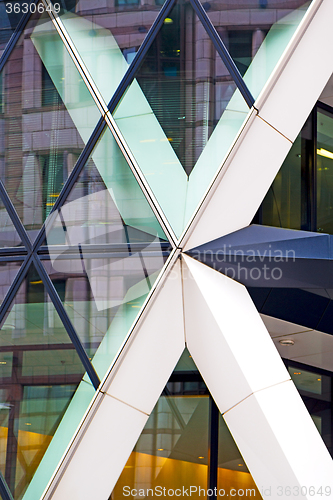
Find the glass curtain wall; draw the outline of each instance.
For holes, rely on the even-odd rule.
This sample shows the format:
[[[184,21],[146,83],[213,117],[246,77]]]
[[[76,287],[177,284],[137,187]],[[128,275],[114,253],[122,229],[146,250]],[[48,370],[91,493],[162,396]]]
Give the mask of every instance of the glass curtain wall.
[[[125,498],[147,498],[158,495],[161,490],[163,497],[174,496],[185,498],[191,490],[191,498],[221,498],[228,495],[240,500],[245,494],[246,490],[251,491],[251,498],[258,499],[262,498],[230,433],[188,351],[186,348],[148,420],[144,429],[109,499],[118,500]]]
[[[333,108],[325,104],[318,102],[308,118],[279,171],[253,221],[255,223],[271,226],[333,234]]]

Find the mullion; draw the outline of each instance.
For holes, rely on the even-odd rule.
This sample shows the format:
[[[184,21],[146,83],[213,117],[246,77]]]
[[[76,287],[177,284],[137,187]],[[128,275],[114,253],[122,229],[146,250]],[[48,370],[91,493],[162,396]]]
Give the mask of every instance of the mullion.
[[[99,378],[76,332],[68,315],[52,282],[38,256],[33,252],[32,258],[36,268],[42,280],[48,294],[51,299],[56,310],[70,338],[87,373],[96,391],[100,384]]]
[[[219,410],[216,404],[211,395],[209,397],[209,440],[208,447],[209,445],[208,458],[208,489],[211,489],[214,493],[208,496],[208,500],[217,500],[218,474],[218,458],[219,436],[219,419],[220,415]]]
[[[244,81],[237,67],[224,44],[211,22],[201,4],[199,0],[190,0],[190,2],[211,40],[215,48],[229,72],[235,83],[240,91],[248,106],[251,108],[255,101],[250,91]]]
[[[166,18],[175,4],[176,0],[167,0],[163,6],[156,19],[144,40],[126,73],[116,90],[109,103],[108,108],[111,113],[114,111],[128,85],[133,81],[138,68],[142,62],[157,34],[161,28]],[[66,182],[49,215],[49,218],[52,213],[62,207],[67,197],[78,178],[85,164],[89,158],[93,150],[104,131],[107,126],[102,116],[96,126],[87,144],[81,154],[74,168]],[[32,249],[35,251],[41,246],[46,234],[45,222],[36,238]]]
[[[5,500],[14,500],[12,495],[6,482],[0,470],[0,494],[2,499]]]
[[[22,16],[22,17],[14,32],[8,42],[2,55],[0,59],[0,73],[3,68],[11,54],[17,42],[29,20],[32,14],[29,7],[28,12]],[[30,5],[35,4],[40,0],[33,0]]]

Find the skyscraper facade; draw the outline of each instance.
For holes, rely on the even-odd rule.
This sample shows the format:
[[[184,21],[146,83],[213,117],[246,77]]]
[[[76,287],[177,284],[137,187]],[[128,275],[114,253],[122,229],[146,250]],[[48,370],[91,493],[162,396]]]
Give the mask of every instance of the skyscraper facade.
[[[333,232],[333,66],[330,62],[332,4],[331,0],[78,0],[12,0],[0,3],[0,495],[5,500],[115,500],[147,497],[238,498],[330,498],[333,494],[332,432],[333,312],[332,236]]]

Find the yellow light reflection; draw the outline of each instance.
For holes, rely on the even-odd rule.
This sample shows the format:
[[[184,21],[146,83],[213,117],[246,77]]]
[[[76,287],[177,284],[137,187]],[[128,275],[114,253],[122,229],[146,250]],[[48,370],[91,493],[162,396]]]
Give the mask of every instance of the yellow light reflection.
[[[331,152],[322,148],[318,149],[317,150],[317,154],[324,157],[331,159],[333,159],[333,152]]]

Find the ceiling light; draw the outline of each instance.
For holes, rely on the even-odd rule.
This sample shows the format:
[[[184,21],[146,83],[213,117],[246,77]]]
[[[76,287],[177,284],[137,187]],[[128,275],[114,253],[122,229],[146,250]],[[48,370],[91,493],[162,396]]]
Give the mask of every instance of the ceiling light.
[[[333,159],[333,153],[329,151],[322,148],[321,149],[317,149],[317,154],[324,157],[331,159]]]
[[[204,459],[204,457],[203,456],[199,456],[198,459]]]
[[[289,339],[283,339],[279,341],[280,344],[284,346],[290,346],[294,345],[295,342],[293,340]]]
[[[174,21],[170,18],[165,18],[164,23],[165,24],[172,24],[173,22]]]
[[[160,448],[156,451],[164,451],[164,449],[162,448]]]

